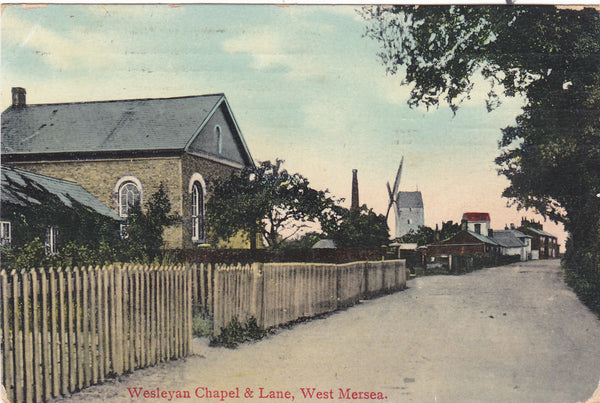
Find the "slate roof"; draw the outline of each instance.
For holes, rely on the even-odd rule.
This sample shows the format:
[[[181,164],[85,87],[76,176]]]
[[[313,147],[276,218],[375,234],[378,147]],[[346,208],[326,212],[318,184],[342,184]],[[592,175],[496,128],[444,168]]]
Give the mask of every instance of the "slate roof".
[[[557,238],[556,236],[545,231],[541,230],[531,227],[526,227],[527,230],[530,231],[535,234],[539,235],[553,238]]]
[[[168,98],[52,104],[29,105],[19,108],[9,107],[2,114],[1,131],[2,135],[1,150],[2,154],[61,153],[169,150],[185,150],[214,111],[224,102],[228,107],[224,94]],[[240,132],[241,143],[248,159],[253,162]]]
[[[471,231],[467,231],[469,234],[482,242],[494,245],[503,246],[498,243],[498,242],[491,238]]]
[[[493,232],[493,239],[499,243],[503,246],[512,248],[517,247],[523,247],[524,243],[519,239],[515,233],[519,231],[511,230],[501,230]],[[526,237],[523,233],[522,236]]]
[[[320,240],[311,247],[314,249],[332,249],[337,247],[334,240],[329,239],[324,239]]]
[[[399,208],[423,208],[424,206],[421,191],[407,192],[402,191],[398,192],[397,201]]]
[[[89,208],[97,213],[119,221],[123,220],[116,213],[104,204],[80,185],[76,183],[46,176],[13,168],[3,166],[1,169],[1,185],[0,202],[10,204],[21,206],[25,206],[29,203],[36,204],[40,204],[40,201],[31,196],[33,192],[28,194],[21,186],[31,186],[36,190],[45,190],[58,197],[60,201],[69,207],[73,207],[72,200],[73,200]]]
[[[463,219],[466,219],[465,218],[470,222],[481,222],[490,221],[490,217],[489,213],[473,212],[467,212],[463,214]]]

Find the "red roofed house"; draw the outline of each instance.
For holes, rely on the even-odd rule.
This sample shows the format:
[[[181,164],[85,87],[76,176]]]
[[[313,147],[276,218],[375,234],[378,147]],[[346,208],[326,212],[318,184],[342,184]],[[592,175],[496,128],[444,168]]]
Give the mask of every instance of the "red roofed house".
[[[465,220],[467,224],[467,230],[484,236],[489,236],[490,224],[490,217],[489,213],[473,212],[465,212],[462,219],[464,223]]]

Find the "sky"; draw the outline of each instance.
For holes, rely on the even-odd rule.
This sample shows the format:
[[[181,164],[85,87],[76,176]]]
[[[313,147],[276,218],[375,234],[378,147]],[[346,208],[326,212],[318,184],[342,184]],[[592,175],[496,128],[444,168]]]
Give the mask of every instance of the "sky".
[[[500,195],[509,182],[497,173],[495,163],[502,128],[514,124],[524,100],[517,98],[503,99],[502,107],[488,113],[483,102],[488,88],[480,84],[454,116],[445,104],[436,109],[408,108],[409,87],[400,85],[401,77],[388,75],[378,58],[379,44],[364,36],[365,24],[354,6],[284,5],[52,5],[41,7],[3,4],[1,23],[1,110],[11,105],[11,87],[25,87],[29,104],[165,97],[225,93],[255,161],[283,159],[285,169],[305,175],[315,189],[328,189],[333,197],[345,199],[344,205],[350,206],[352,170],[357,168],[361,203],[384,215],[388,204],[387,181],[393,183],[400,160],[405,156],[400,191],[422,191],[425,207],[425,224],[432,227],[445,221],[459,222],[465,211],[490,212],[492,229],[503,229],[509,222],[519,225],[522,216],[544,220],[531,212],[517,211]],[[545,221],[544,229],[557,235],[562,246],[566,236],[561,226]],[[388,224],[394,228],[393,217]]]

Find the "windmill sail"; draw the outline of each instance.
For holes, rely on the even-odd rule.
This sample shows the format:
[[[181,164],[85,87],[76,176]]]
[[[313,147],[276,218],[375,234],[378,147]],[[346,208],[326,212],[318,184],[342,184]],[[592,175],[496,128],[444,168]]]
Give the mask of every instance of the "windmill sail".
[[[389,196],[389,201],[388,208],[386,214],[386,219],[388,218],[390,210],[394,204],[396,204],[395,213],[397,221],[398,217],[398,213],[397,198],[398,191],[400,184],[404,157],[402,157],[396,176],[394,183],[393,190],[390,186],[389,182],[386,183]]]

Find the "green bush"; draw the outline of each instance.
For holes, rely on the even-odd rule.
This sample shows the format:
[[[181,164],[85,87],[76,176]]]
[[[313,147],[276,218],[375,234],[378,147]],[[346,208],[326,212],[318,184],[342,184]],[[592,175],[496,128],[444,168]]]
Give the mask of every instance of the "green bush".
[[[204,314],[198,314],[193,317],[192,324],[192,332],[195,337],[211,337],[213,334],[213,322],[211,318]]]
[[[257,340],[263,338],[267,332],[259,327],[255,318],[251,317],[245,325],[241,324],[237,318],[235,318],[226,326],[221,328],[219,336],[211,338],[210,346],[223,346],[229,348],[235,348],[241,343],[253,340]]]
[[[582,302],[600,317],[600,248],[592,246],[587,248],[578,248],[568,245],[567,252],[563,261],[563,267],[565,279],[567,283],[574,291]]]

